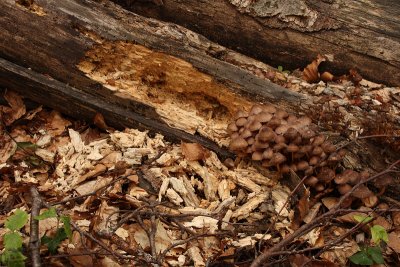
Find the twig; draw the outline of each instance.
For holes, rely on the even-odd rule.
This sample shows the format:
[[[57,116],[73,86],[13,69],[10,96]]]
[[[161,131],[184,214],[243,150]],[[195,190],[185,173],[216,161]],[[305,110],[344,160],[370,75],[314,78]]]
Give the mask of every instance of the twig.
[[[337,151],[353,143],[356,143],[357,140],[367,139],[374,138],[386,137],[389,138],[399,138],[400,136],[398,135],[397,135],[379,134],[377,135],[359,136],[348,142],[338,147],[336,150]]]
[[[372,176],[365,180],[358,183],[348,192],[344,195],[342,197],[336,205],[332,209],[327,212],[316,218],[312,221],[302,226],[292,233],[285,237],[282,241],[275,245],[265,252],[260,255],[255,259],[251,265],[251,267],[259,267],[264,263],[271,257],[271,253],[279,251],[284,247],[290,243],[297,238],[309,232],[320,224],[321,226],[323,222],[339,213],[341,211],[340,208],[342,204],[359,186],[363,184],[371,181],[385,174],[390,173],[395,166],[400,163],[400,159],[384,170]]]
[[[39,215],[42,204],[42,201],[38,191],[37,190],[35,186],[31,186],[30,188],[30,192],[32,199],[32,204],[30,222],[30,233],[29,248],[31,256],[32,264],[33,267],[41,267],[40,250],[39,226],[39,221],[35,219],[34,218],[34,217]]]

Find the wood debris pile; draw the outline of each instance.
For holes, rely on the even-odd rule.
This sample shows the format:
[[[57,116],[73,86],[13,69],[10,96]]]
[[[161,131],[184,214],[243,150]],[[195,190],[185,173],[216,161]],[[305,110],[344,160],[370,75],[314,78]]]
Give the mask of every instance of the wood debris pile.
[[[3,115],[13,115],[18,108],[19,113],[12,118],[2,130],[9,133],[2,136],[0,171],[2,175],[1,188],[1,205],[3,209],[0,221],[4,221],[15,206],[30,211],[29,195],[26,191],[27,185],[35,185],[44,199],[50,204],[55,203],[61,213],[69,216],[83,230],[95,236],[119,255],[117,259],[110,256],[102,256],[95,263],[105,266],[129,261],[138,264],[142,262],[165,262],[172,266],[192,265],[205,266],[207,262],[216,262],[220,258],[235,258],[239,250],[252,247],[261,239],[273,241],[271,235],[262,235],[265,227],[280,210],[280,215],[274,226],[275,238],[280,238],[288,233],[292,212],[282,207],[290,191],[261,173],[249,163],[242,161],[233,169],[226,167],[212,151],[208,151],[196,144],[183,143],[179,145],[167,143],[160,134],[150,137],[148,133],[132,129],[107,133],[63,118],[59,113],[39,107],[27,113],[20,97],[8,90],[5,98],[14,100],[18,105],[9,100],[10,111],[3,108]],[[84,238],[75,230],[71,242],[64,241],[58,249],[59,253],[81,253],[87,250],[101,252],[99,245]],[[54,218],[41,221],[40,236],[55,230],[58,224]],[[95,260],[90,254],[70,258],[72,265],[93,264]]]

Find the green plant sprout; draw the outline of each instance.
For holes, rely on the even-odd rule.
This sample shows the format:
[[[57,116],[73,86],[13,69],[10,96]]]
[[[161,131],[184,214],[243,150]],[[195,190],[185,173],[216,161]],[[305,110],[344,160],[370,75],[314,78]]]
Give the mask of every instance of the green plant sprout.
[[[366,246],[361,248],[361,250],[349,257],[350,261],[356,264],[363,265],[384,264],[384,259],[382,254],[382,250],[380,246],[382,241],[386,243],[388,242],[388,234],[386,230],[382,226],[378,225],[375,225],[371,227],[370,226],[371,238],[375,246]],[[354,218],[357,222],[362,223],[366,223],[370,222],[373,218],[359,215],[355,215]]]

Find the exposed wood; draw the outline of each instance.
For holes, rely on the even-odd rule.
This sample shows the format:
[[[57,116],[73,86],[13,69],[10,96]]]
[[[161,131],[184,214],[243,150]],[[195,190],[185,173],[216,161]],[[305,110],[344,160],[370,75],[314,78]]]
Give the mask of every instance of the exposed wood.
[[[287,68],[297,68],[306,66],[319,53],[327,55],[332,59],[332,68],[336,71],[343,73],[354,67],[360,70],[362,76],[374,81],[383,82],[390,85],[400,85],[400,6],[400,2],[396,0],[379,0],[375,1],[363,0],[348,1],[336,0],[323,1],[315,0],[302,1],[281,0],[255,1],[233,0],[200,1],[184,0],[163,0],[161,5],[156,1],[112,0],[137,13],[155,18],[176,23],[202,34],[216,42],[269,63],[276,66],[281,65]]]
[[[285,89],[229,63],[217,59],[212,56],[220,52],[235,54],[184,28],[151,20],[126,11],[112,3],[100,4],[95,2],[71,0],[62,2],[49,0],[35,1],[35,9],[21,6],[10,0],[0,2],[1,12],[0,24],[3,30],[0,40],[0,54],[4,59],[2,63],[2,84],[38,101],[73,116],[92,119],[94,111],[103,111],[108,124],[120,127],[141,125],[159,131],[169,137],[173,135],[184,140],[197,139],[176,131],[175,127],[191,134],[198,133],[220,145],[227,145],[228,140],[225,131],[226,124],[237,108],[249,108],[254,101],[270,101],[293,110],[301,103],[309,103],[308,97]],[[48,83],[57,83],[59,92],[52,92]],[[156,90],[157,95],[163,95],[163,99],[151,99],[152,90]],[[27,81],[32,80],[29,91],[19,81]],[[32,74],[41,73],[53,79],[47,79]],[[19,66],[30,67],[34,72],[25,71]],[[62,83],[67,84],[62,92]],[[252,101],[245,96],[251,96]],[[22,75],[24,79],[17,79]]]

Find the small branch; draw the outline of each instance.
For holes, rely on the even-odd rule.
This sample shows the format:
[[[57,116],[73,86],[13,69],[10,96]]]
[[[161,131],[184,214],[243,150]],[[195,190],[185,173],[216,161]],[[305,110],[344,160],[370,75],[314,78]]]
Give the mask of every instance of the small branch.
[[[30,188],[30,192],[32,199],[32,205],[30,221],[30,233],[29,248],[31,256],[32,264],[33,267],[41,267],[40,250],[39,226],[39,221],[35,219],[34,218],[34,217],[39,215],[42,204],[42,201],[38,191],[37,190],[35,186],[31,186]]]
[[[337,151],[353,143],[356,143],[356,141],[364,139],[377,138],[385,138],[383,137],[390,138],[399,138],[400,136],[398,135],[391,135],[383,134],[379,134],[377,135],[359,136],[348,142],[338,147],[336,150]]]

